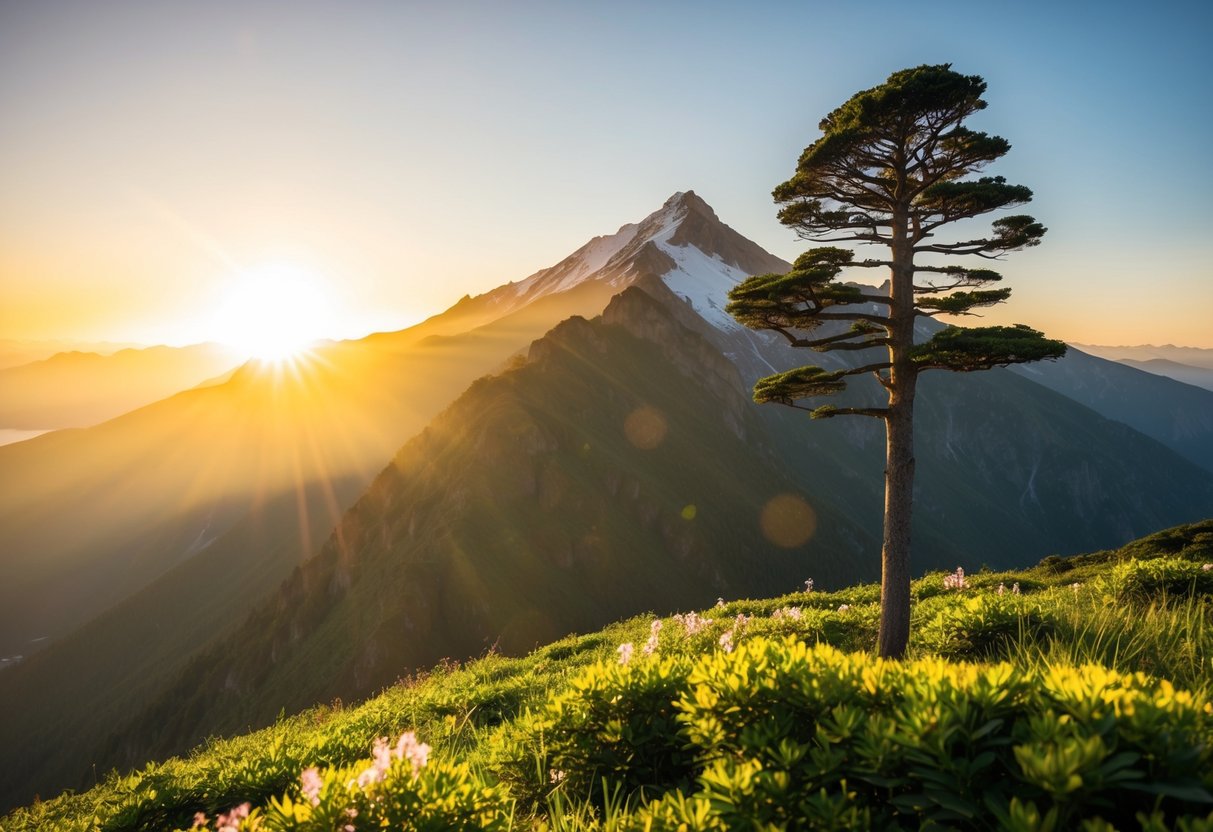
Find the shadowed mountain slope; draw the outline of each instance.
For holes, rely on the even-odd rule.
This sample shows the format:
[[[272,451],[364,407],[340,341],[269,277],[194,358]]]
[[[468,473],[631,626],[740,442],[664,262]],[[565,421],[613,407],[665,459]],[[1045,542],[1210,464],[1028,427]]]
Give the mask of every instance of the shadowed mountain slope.
[[[1108,418],[1121,422],[1153,438],[1209,471],[1213,471],[1213,390],[1208,390],[1070,348],[1065,357],[1059,361],[1017,366],[1011,371],[1090,407]]]

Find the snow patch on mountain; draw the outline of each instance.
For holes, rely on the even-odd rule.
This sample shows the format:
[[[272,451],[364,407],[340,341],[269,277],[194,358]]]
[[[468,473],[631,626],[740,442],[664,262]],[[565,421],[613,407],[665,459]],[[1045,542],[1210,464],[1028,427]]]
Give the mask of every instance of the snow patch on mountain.
[[[599,271],[620,251],[635,238],[640,225],[634,223],[622,226],[616,234],[595,238],[580,251],[580,261],[577,271],[581,277]]]
[[[747,277],[745,273],[691,246],[677,246],[658,241],[658,247],[676,262],[678,266],[661,277],[667,286],[678,295],[688,300],[695,311],[715,327],[726,330],[741,329],[740,325],[724,310],[729,290]]]
[[[599,272],[607,263],[636,238],[640,224],[625,224],[615,234],[596,237],[555,266],[541,271],[511,286],[511,292],[500,300],[523,298],[532,300],[542,296],[570,289]]]

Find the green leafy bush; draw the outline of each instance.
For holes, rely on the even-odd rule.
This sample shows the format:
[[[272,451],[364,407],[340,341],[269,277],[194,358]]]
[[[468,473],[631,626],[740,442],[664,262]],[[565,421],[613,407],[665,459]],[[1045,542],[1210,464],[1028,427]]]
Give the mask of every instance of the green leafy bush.
[[[1026,640],[1037,640],[1055,628],[1053,608],[1040,597],[1009,593],[983,592],[936,597],[924,605],[915,635],[916,645],[930,653],[949,658],[986,659],[1003,656],[1012,644]]]
[[[1162,595],[1175,596],[1184,596],[1192,594],[1206,595],[1213,594],[1213,569],[1206,569],[1205,564],[1179,557],[1163,557],[1149,560],[1129,560],[1114,566],[1102,580],[1105,591],[1121,599],[1132,597],[1139,599]]]
[[[1169,824],[1179,817],[1204,817],[1213,807],[1213,708],[1166,682],[1089,667],[1022,670],[1007,664],[981,666],[930,659],[903,663],[883,661],[825,646],[754,638],[730,653],[719,652],[698,661],[684,676],[683,666],[652,660],[625,667],[599,665],[573,685],[589,694],[591,718],[556,718],[549,741],[565,749],[566,759],[590,765],[625,788],[659,784],[668,793],[636,815],[637,828],[670,829],[785,828],[919,828],[921,824],[978,829],[996,823],[1012,828],[1068,828],[1100,818],[1121,828],[1140,828],[1139,811],[1156,811]],[[693,755],[697,790],[676,786],[684,771],[680,753]],[[624,733],[643,712],[661,712],[662,719]],[[658,772],[655,760],[679,760]],[[673,711],[658,700],[670,695]]]
[[[599,663],[572,680],[567,690],[553,698],[547,709],[545,728],[553,782],[566,782],[566,788],[601,800],[603,779],[630,792],[649,789],[659,792],[690,784],[694,758],[681,735],[677,698],[686,687],[690,661],[680,658],[635,659],[627,662]]]

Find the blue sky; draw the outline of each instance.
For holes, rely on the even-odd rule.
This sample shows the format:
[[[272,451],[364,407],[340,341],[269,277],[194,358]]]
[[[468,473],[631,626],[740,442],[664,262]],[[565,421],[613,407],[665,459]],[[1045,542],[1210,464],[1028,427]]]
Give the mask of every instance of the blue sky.
[[[215,306],[238,274],[268,261],[293,263],[334,286],[335,335],[406,325],[457,300],[552,264],[589,238],[645,216],[675,190],[695,189],[736,229],[789,260],[804,246],[776,222],[769,190],[788,176],[821,117],[851,95],[905,66],[943,62],[987,78],[990,107],[971,124],[1010,139],[1013,151],[990,170],[1035,189],[1031,211],[1051,229],[1041,248],[1011,256],[1002,268],[1016,294],[988,321],[1023,321],[1070,340],[1110,343],[1170,342],[1213,348],[1213,273],[1204,250],[1213,224],[1213,163],[1207,149],[1213,120],[1213,20],[1202,4],[565,2],[561,3],[43,2],[0,4],[0,335],[184,341],[207,336],[199,309]]]

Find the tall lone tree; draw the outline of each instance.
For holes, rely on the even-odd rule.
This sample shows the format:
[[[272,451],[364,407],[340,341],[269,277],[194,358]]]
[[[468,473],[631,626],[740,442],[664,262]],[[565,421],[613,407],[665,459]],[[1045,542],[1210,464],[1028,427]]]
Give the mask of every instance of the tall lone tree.
[[[967,129],[963,121],[985,107],[983,78],[959,74],[946,65],[921,66],[892,74],[883,85],[858,93],[820,122],[821,137],[804,150],[793,177],[773,190],[780,221],[814,243],[848,242],[883,247],[884,257],[858,260],[852,250],[830,246],[812,248],[797,258],[790,273],[752,276],[731,290],[727,311],[747,327],[776,331],[792,345],[821,351],[882,349],[877,360],[834,371],[810,365],[761,379],[755,386],[754,399],[810,410],[814,419],[857,414],[882,419],[887,431],[879,654],[886,657],[902,657],[908,643],[910,615],[910,536],[914,469],[913,412],[918,375],[927,370],[972,371],[1063,356],[1065,345],[1023,325],[965,328],[946,326],[923,343],[915,344],[915,322],[940,315],[963,315],[1007,300],[1010,289],[990,287],[1002,278],[995,270],[948,264],[947,256],[969,255],[990,260],[1038,244],[1046,229],[1028,215],[996,218],[986,236],[941,235],[953,223],[1030,202],[1032,191],[998,177],[972,176],[1010,150],[1006,139]],[[844,390],[847,376],[873,374],[888,393],[883,407],[809,407],[800,401]],[[844,267],[888,269],[889,294],[836,280]]]

